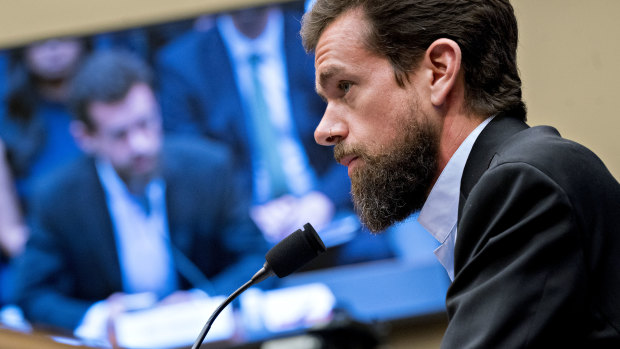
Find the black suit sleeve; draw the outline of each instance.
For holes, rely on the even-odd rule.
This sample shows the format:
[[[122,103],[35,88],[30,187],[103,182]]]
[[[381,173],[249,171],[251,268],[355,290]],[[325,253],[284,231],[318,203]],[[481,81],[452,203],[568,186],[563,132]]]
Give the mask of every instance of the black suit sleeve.
[[[26,252],[19,257],[16,262],[19,271],[17,276],[18,302],[28,319],[36,325],[52,326],[61,329],[72,330],[77,326],[88,309],[95,302],[75,298],[70,296],[76,281],[66,270],[67,266],[62,257],[62,249],[48,231],[37,224],[31,224],[31,235]]]
[[[441,348],[510,348],[581,347],[578,340],[583,339],[587,320],[586,272],[581,237],[571,203],[564,189],[542,171],[528,164],[511,162],[499,165],[487,171],[469,194],[459,221],[455,251],[455,279],[447,294],[447,305],[450,321]]]

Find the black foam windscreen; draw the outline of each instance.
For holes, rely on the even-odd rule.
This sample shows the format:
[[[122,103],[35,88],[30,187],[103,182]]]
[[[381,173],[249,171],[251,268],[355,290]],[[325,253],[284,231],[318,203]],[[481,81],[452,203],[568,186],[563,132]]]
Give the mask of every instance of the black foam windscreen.
[[[304,230],[299,229],[289,235],[268,251],[265,257],[268,264],[276,275],[281,278],[286,276],[292,273],[322,253],[326,251],[326,247],[313,227],[309,223],[305,223]]]

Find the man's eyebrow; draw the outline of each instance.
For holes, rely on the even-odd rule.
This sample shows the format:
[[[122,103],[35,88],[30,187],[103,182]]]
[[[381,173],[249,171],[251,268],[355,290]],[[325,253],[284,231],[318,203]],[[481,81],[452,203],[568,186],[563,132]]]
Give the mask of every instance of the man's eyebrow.
[[[335,75],[343,71],[344,70],[342,67],[338,66],[332,65],[320,72],[319,77],[319,85],[321,86],[325,86],[325,85],[328,81],[330,79]]]
[[[316,92],[323,101],[327,101],[326,97],[319,91],[324,88],[328,82],[331,78],[344,70],[345,68],[334,65],[328,67],[320,72],[317,81],[318,83],[316,87]]]

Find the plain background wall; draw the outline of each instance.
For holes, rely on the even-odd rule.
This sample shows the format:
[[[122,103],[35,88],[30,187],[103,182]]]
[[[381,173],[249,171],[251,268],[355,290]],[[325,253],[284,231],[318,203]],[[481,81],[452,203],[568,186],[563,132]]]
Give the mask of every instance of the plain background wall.
[[[520,45],[518,53],[518,63],[522,75],[524,96],[529,110],[529,120],[531,125],[546,124],[555,125],[563,136],[577,141],[587,146],[600,156],[618,180],[620,177],[620,111],[618,107],[620,100],[620,22],[617,18],[620,8],[620,0],[513,0],[520,29]]]
[[[620,113],[617,108],[620,91],[620,22],[616,18],[620,10],[620,0],[512,0],[520,27],[520,42],[518,57],[524,88],[524,98],[529,108],[529,121],[531,125],[549,124],[558,128],[562,135],[586,145],[601,157],[616,178],[620,179]],[[201,13],[268,2],[261,0],[108,0],[93,1],[75,0],[3,0],[0,15],[0,47],[12,46],[31,40],[74,33],[89,33],[196,16]],[[438,348],[444,322],[435,322],[427,326],[423,324],[410,329],[400,329],[394,336],[392,348]]]

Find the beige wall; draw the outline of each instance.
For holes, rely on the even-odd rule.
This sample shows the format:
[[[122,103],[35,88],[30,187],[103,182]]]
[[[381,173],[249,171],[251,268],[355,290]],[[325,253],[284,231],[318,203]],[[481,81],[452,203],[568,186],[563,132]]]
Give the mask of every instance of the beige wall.
[[[620,8],[620,0],[513,0],[520,28],[520,43],[518,58],[524,86],[524,97],[529,109],[530,124],[550,124],[556,126],[564,136],[586,145],[600,156],[618,180],[620,177],[620,111],[617,107],[620,100],[620,22],[617,18]]]
[[[616,177],[620,179],[620,114],[616,107],[620,92],[620,22],[615,18],[620,11],[620,0],[513,0],[521,31],[521,40],[519,50],[519,63],[524,85],[524,96],[529,109],[529,120],[532,125],[549,124],[556,126],[564,136],[578,141],[598,153]],[[193,16],[201,13],[267,1],[259,0],[85,0],[3,0],[0,15],[0,46],[9,46],[33,39],[78,32],[87,33],[95,31]],[[426,330],[423,325],[414,329],[397,331],[393,344],[394,348],[411,348],[414,342],[421,348],[437,348],[444,324],[432,323]]]

